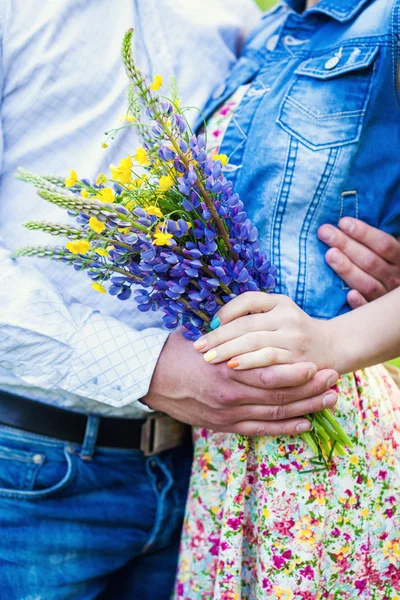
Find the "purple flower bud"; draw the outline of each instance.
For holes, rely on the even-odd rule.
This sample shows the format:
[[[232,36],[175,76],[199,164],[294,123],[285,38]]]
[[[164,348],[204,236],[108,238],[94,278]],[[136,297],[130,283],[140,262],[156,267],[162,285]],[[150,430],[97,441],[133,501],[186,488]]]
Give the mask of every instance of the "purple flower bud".
[[[173,115],[172,120],[172,127],[177,128],[181,134],[185,132],[186,128],[186,123],[184,117],[181,115],[177,113]]]
[[[205,139],[203,135],[199,135],[197,138],[197,144],[200,150],[206,147]]]
[[[158,155],[161,159],[167,161],[173,161],[176,155],[174,151],[166,145],[162,145],[159,149],[158,151]]]
[[[187,174],[187,179],[190,185],[193,187],[197,180],[197,176],[193,169],[192,167]]]
[[[186,169],[185,166],[182,161],[181,161],[177,158],[175,158],[174,162],[174,166],[176,170],[180,173],[184,173]]]
[[[182,153],[186,153],[188,150],[188,144],[183,139],[179,139],[178,142],[178,144]]]
[[[170,116],[171,115],[172,115],[174,110],[172,105],[169,101],[165,100],[162,100],[161,103],[161,108],[163,112],[164,113]]]

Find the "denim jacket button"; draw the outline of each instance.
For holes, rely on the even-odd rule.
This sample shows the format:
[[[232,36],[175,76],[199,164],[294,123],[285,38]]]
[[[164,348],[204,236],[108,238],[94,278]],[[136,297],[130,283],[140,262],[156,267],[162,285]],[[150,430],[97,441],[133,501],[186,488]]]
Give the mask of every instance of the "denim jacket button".
[[[333,69],[337,66],[340,61],[340,57],[338,56],[332,56],[325,64],[325,69],[329,70]]]
[[[226,89],[226,84],[224,83],[219,86],[218,86],[213,95],[213,99],[215,100],[222,96]]]

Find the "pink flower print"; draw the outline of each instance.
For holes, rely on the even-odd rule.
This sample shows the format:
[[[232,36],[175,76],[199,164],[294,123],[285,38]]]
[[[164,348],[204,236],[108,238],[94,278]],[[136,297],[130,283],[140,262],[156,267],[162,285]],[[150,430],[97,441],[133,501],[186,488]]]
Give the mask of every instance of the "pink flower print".
[[[307,566],[299,571],[302,577],[311,580],[309,581],[313,580],[314,576],[314,571],[310,565],[307,565]]]
[[[283,557],[282,556],[274,555],[273,554],[272,560],[274,567],[279,570],[282,569],[283,566],[285,566],[285,561]]]
[[[224,130],[219,129],[212,131],[212,135],[216,138],[218,138],[222,136],[224,132],[222,131]]]
[[[236,103],[233,101],[231,101],[220,110],[220,115],[225,116],[228,114],[235,105]]]
[[[394,510],[392,509],[387,509],[384,514],[389,518],[393,518],[394,512]]]
[[[384,480],[387,478],[387,471],[385,470],[380,470],[378,476],[379,479]]]
[[[235,531],[238,531],[241,526],[243,518],[243,514],[241,512],[240,516],[236,517],[232,517],[227,520],[227,526],[231,529]]]
[[[360,580],[356,580],[355,583],[355,587],[358,591],[358,595],[361,595],[365,590],[367,586],[367,579],[364,579]]]
[[[334,537],[339,537],[340,535],[340,530],[336,527],[332,530],[331,535]]]
[[[276,522],[274,525],[274,529],[280,533],[286,536],[289,536],[290,534],[291,529],[294,527],[295,523],[294,519],[290,519],[285,521],[286,520]]]
[[[272,593],[273,589],[272,584],[270,580],[266,578],[264,578],[262,582],[262,585],[263,591],[264,589],[266,593]]]

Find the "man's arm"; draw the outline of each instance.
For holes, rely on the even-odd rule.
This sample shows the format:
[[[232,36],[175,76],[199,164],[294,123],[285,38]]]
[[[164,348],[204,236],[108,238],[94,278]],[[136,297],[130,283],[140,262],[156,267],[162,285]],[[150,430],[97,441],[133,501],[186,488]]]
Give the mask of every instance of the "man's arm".
[[[318,238],[330,247],[326,255],[326,261],[331,267],[347,284],[351,289],[348,295],[348,303],[353,308],[357,308],[384,295],[400,286],[400,240],[393,237],[356,219],[347,217],[340,220],[338,229],[331,225],[324,225],[319,229]]]
[[[168,334],[157,327],[139,331],[63,296],[49,281],[26,260],[13,261],[5,247],[0,247],[0,385],[18,381],[21,386],[52,390],[60,394],[69,393],[118,407],[136,402],[139,415],[147,408],[137,401],[147,393],[154,368]]]

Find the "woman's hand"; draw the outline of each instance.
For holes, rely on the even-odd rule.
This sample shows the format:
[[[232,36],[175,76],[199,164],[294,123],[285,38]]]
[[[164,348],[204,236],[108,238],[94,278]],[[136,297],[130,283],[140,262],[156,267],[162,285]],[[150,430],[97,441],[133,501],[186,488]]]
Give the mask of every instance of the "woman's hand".
[[[327,322],[311,318],[289,298],[285,296],[260,292],[248,292],[237,297],[222,308],[213,323],[218,328],[199,339],[194,344],[195,349],[204,353],[204,357],[207,362],[215,364],[227,361],[230,369],[241,370],[251,369],[273,365],[309,361],[317,365],[318,369],[330,367],[333,353],[332,342]]]

